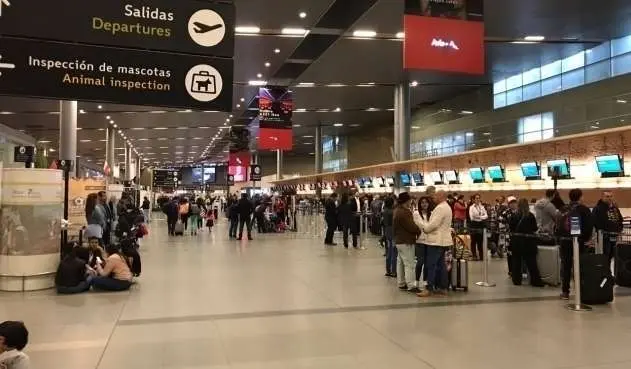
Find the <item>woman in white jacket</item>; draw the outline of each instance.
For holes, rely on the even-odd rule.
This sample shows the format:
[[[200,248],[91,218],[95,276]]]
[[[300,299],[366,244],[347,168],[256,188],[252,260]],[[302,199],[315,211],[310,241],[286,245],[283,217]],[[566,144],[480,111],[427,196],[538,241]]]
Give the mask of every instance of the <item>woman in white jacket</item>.
[[[453,246],[452,232],[452,211],[450,206],[446,201],[446,192],[437,192],[434,196],[434,200],[437,205],[432,211],[429,221],[423,225],[422,230],[425,235],[426,255],[425,265],[427,269],[427,289],[418,294],[421,297],[427,297],[433,295],[446,295],[448,286],[447,283],[447,272],[445,262],[445,254],[448,249]]]
[[[419,289],[423,288],[423,281],[426,281],[427,277],[427,268],[424,268],[426,257],[426,242],[427,234],[424,232],[418,237],[415,249],[416,263],[416,282]],[[418,227],[422,229],[427,223],[428,225],[431,214],[430,205],[432,200],[428,197],[423,197],[419,199],[418,208],[413,212],[414,220]]]

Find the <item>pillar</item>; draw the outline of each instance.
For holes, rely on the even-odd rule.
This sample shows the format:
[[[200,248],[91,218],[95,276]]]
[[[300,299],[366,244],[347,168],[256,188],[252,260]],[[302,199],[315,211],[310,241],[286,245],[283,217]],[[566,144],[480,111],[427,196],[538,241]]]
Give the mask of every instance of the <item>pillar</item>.
[[[323,165],[322,144],[322,127],[319,123],[316,128],[315,135],[314,146],[315,144],[315,173],[318,174],[322,173],[323,169]]]
[[[282,174],[283,172],[283,151],[281,150],[277,150],[277,164],[276,179],[279,180],[277,181],[282,180],[283,176]]]
[[[137,178],[138,182],[139,186],[140,185],[141,169],[141,159],[139,155],[136,155],[136,164],[135,177]]]
[[[411,123],[410,90],[409,83],[405,82],[395,86],[394,101],[394,152],[397,161],[409,160],[410,156],[410,135]]]
[[[106,130],[106,156],[105,160],[110,169],[110,173],[109,178],[112,181],[114,178],[115,155],[116,138],[116,132],[114,128],[109,124]]]
[[[133,152],[131,146],[126,143],[125,144],[125,180],[129,181],[133,178],[132,167],[132,156]]]
[[[73,177],[76,175],[77,162],[76,164],[77,146],[77,119],[78,105],[77,101],[60,101],[59,129],[60,133],[59,140],[59,160],[70,160],[72,164],[70,172],[70,176]]]

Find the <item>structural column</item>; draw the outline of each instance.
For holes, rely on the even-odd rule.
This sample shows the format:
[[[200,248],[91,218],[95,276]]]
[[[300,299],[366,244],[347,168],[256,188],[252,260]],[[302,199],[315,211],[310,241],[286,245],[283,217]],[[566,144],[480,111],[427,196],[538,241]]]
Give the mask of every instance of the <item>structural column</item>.
[[[77,165],[76,159],[77,151],[77,119],[78,105],[77,101],[60,101],[60,107],[59,124],[60,128],[59,149],[59,160],[69,160],[72,164],[70,171],[70,176],[75,177]]]
[[[125,180],[130,181],[133,177],[132,168],[132,156],[133,152],[131,146],[126,143],[125,144]]]
[[[116,139],[115,140],[116,134],[115,129],[109,124],[106,130],[106,156],[105,160],[110,170],[109,179],[112,180],[114,179],[115,153]]]
[[[283,176],[283,151],[281,150],[277,150],[277,171],[276,176],[278,181],[281,180],[282,180]]]
[[[137,179],[138,183],[138,185],[140,185],[141,169],[141,159],[139,155],[136,155],[136,168],[135,175]]]
[[[397,161],[409,160],[410,156],[410,136],[411,122],[410,89],[408,82],[405,82],[395,86],[394,101],[394,154]]]
[[[316,127],[314,144],[315,146],[315,173],[318,174],[322,173],[323,169],[323,165],[322,144],[322,127],[319,123],[317,127]]]

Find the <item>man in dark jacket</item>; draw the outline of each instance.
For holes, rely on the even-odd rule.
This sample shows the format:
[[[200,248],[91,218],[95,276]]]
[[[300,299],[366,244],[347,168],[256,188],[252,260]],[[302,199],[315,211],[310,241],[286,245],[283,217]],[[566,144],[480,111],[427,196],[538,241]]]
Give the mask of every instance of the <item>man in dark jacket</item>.
[[[588,247],[594,247],[591,243],[593,230],[593,223],[591,210],[581,203],[583,194],[580,189],[574,189],[569,192],[570,202],[567,210],[567,214],[561,217],[562,222],[568,221],[575,216],[579,218],[581,230],[581,234],[578,238],[579,244],[579,253],[586,253]],[[559,235],[563,238],[560,243],[560,247],[562,268],[562,290],[561,299],[569,299],[570,286],[570,282],[572,278],[573,268],[573,242],[568,239],[570,235],[570,231],[567,224],[560,224],[560,227],[569,229],[562,229]]]
[[[324,206],[325,208],[325,220],[327,227],[326,235],[324,241],[325,245],[332,246],[336,245],[333,241],[334,233],[338,226],[338,211],[336,202],[338,197],[337,193],[332,193],[329,197],[325,202]]]
[[[173,198],[171,201],[167,202],[163,205],[162,211],[167,217],[168,232],[172,237],[175,233],[175,226],[177,222],[179,213],[178,212],[178,202],[176,198]]]
[[[248,237],[249,240],[253,240],[252,235],[252,222],[251,218],[254,211],[254,206],[248,197],[248,195],[244,193],[239,201],[237,206],[239,214],[239,235],[237,240],[241,240],[244,227],[244,225],[247,227]]]
[[[229,237],[231,238],[235,238],[238,236],[236,235],[239,221],[239,212],[238,203],[236,202],[232,202],[227,211],[229,220]]]
[[[393,215],[393,232],[395,244],[398,251],[398,268],[397,273],[399,289],[415,293],[421,292],[415,285],[415,279],[416,275],[415,270],[416,266],[415,255],[415,246],[417,238],[421,233],[421,229],[416,225],[411,208],[412,197],[406,192],[402,192],[398,197],[397,201],[398,205],[394,210]]]
[[[595,227],[597,231],[603,231],[603,253],[608,256],[610,260],[614,257],[614,252],[617,240],[618,233],[622,232],[623,226],[623,218],[620,211],[613,201],[613,195],[611,191],[603,191],[601,199],[599,201],[592,211],[592,215]]]

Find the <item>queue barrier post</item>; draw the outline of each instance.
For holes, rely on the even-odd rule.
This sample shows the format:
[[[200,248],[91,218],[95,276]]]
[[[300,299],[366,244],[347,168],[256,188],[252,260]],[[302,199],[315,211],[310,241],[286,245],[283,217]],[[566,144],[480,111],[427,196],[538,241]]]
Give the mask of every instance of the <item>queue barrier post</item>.
[[[597,233],[597,238],[595,248],[595,253],[598,254],[603,254],[604,252],[604,231],[602,230],[598,230]]]
[[[573,265],[574,283],[575,291],[574,302],[567,305],[567,309],[574,311],[591,311],[592,307],[581,302],[581,294],[580,271],[580,254],[578,237],[574,235],[573,239]]]
[[[490,258],[488,254],[488,233],[486,227],[483,230],[483,251],[482,249],[483,257],[483,281],[477,282],[476,285],[480,287],[495,287],[496,283],[489,281],[489,260]]]

